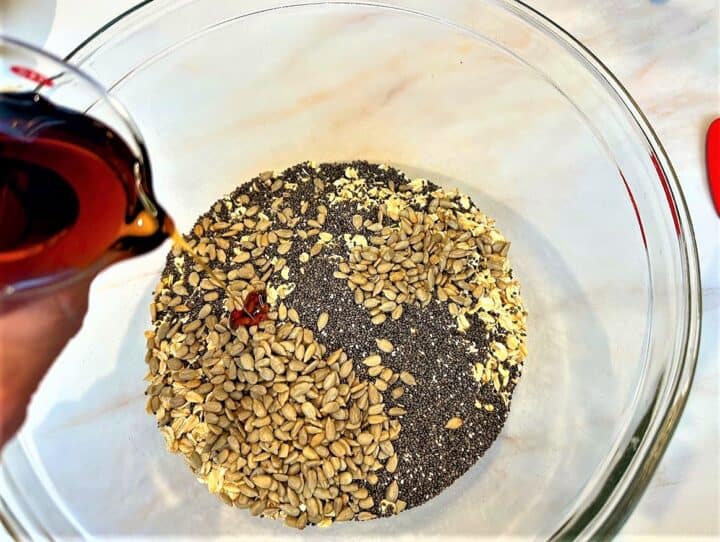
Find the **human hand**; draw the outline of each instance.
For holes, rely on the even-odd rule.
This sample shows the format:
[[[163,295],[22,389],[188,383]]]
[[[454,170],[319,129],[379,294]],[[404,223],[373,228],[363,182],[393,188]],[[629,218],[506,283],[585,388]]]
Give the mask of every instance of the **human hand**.
[[[0,450],[23,424],[29,402],[44,375],[68,342],[80,329],[87,309],[88,291],[92,277],[35,298],[0,306]]]

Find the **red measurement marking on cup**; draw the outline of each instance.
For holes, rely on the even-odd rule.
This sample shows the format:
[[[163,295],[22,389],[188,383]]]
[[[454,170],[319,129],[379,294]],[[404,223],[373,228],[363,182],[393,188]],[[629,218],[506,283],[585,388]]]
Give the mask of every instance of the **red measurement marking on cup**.
[[[716,118],[710,125],[707,132],[706,149],[706,157],[709,187],[714,204],[716,212],[720,217],[720,118]]]
[[[10,69],[11,72],[19,76],[27,79],[39,84],[43,86],[53,86],[53,80],[44,76],[38,72],[32,69],[23,66],[13,65]]]

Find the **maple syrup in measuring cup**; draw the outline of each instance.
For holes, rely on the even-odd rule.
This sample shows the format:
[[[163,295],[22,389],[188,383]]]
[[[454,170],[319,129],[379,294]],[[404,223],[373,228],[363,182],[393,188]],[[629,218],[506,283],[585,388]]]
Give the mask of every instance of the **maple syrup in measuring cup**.
[[[0,93],[0,285],[6,293],[56,280],[91,267],[99,262],[107,263],[146,252],[160,245],[175,230],[172,222],[153,197],[150,184],[150,171],[146,156],[139,158],[115,131],[91,117],[56,105],[36,92]]]
[[[110,263],[154,249],[175,232],[174,225],[152,193],[150,167],[142,140],[126,114],[98,85],[76,69],[51,55],[10,38],[0,37],[0,302],[18,294],[35,292],[38,287],[54,285],[96,271]],[[88,110],[102,113],[105,122],[83,112]]]

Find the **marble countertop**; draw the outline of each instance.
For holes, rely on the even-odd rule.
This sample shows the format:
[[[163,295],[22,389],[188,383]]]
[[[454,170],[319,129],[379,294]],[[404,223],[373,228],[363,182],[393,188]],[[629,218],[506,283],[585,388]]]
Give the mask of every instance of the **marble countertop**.
[[[703,334],[694,386],[680,424],[651,484],[621,533],[623,537],[652,536],[720,536],[720,475],[719,435],[720,429],[720,359],[718,341],[720,318],[720,222],[713,209],[709,195],[704,164],[704,133],[710,121],[720,114],[719,33],[720,7],[715,0],[622,1],[618,0],[528,0],[532,6],[550,17],[587,45],[614,73],[636,99],[660,137],[678,173],[692,217],[698,242],[703,283]],[[3,0],[0,9],[0,32],[23,39],[63,56],[94,30],[135,3],[131,0],[105,0],[89,3],[78,0]]]

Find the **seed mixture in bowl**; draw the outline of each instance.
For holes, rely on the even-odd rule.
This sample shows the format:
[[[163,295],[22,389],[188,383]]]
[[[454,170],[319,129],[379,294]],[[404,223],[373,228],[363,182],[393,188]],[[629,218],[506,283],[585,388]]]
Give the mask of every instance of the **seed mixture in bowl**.
[[[195,475],[227,504],[248,509],[251,514],[283,520],[289,527],[326,526],[335,521],[364,520],[395,514],[428,501],[466,472],[492,444],[504,424],[526,353],[526,313],[507,257],[510,244],[467,195],[442,189],[426,179],[411,179],[393,167],[362,162],[317,164],[304,162],[277,174],[267,171],[216,202],[206,214],[200,217],[186,240],[214,273],[212,278],[176,245],[170,254],[150,308],[154,328],[147,333],[147,411],[155,416],[170,451],[182,454]]]

